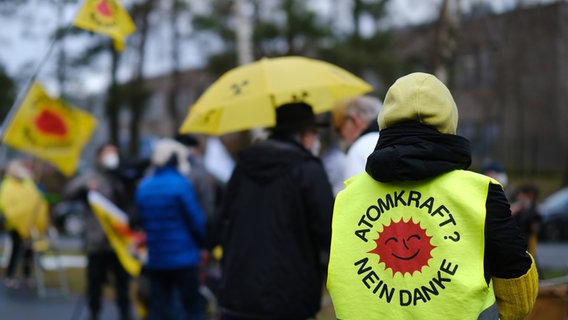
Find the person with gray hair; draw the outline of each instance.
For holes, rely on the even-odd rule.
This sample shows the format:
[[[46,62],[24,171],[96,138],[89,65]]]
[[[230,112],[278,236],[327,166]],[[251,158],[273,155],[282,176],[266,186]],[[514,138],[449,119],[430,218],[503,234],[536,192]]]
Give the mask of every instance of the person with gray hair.
[[[145,268],[149,278],[150,294],[149,319],[180,319],[180,313],[183,319],[204,319],[204,306],[198,290],[199,286],[198,267],[200,260],[200,252],[205,235],[205,217],[198,201],[191,183],[184,175],[189,173],[190,168],[187,158],[187,148],[173,139],[160,139],[155,146],[150,160],[154,170],[141,181],[137,189],[135,200],[141,227],[146,233],[147,238],[148,258]],[[179,310],[174,302],[179,295],[184,310]]]
[[[368,155],[372,153],[379,135],[379,128],[377,124],[376,119],[383,103],[379,99],[369,96],[359,96],[339,102],[336,106],[333,112],[333,119],[334,125],[339,135],[346,145],[347,149],[347,158],[344,170],[344,179],[347,179],[354,175],[365,171],[365,165]]]

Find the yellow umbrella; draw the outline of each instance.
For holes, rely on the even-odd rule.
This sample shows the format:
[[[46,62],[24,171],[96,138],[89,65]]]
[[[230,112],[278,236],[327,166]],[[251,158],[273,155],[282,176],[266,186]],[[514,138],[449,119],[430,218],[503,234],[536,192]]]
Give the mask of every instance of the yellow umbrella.
[[[285,103],[300,101],[308,103],[314,108],[314,113],[319,113],[331,110],[336,102],[341,99],[369,92],[373,89],[369,84],[347,71],[335,65],[319,60],[295,56],[274,58],[264,58],[256,62],[232,69],[223,75],[205,91],[201,97],[190,107],[188,115],[179,130],[183,133],[202,133],[216,135],[259,127],[270,127],[275,125],[275,108]]]

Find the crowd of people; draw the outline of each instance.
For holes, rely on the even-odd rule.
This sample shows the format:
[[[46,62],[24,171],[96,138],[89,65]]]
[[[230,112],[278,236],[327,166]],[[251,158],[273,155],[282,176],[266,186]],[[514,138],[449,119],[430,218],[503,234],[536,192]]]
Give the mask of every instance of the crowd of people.
[[[468,140],[457,134],[458,110],[449,89],[432,74],[412,73],[399,79],[389,88],[383,103],[375,97],[361,96],[339,102],[332,114],[332,121],[321,123],[309,104],[301,102],[287,103],[276,108],[276,125],[269,129],[268,137],[239,152],[230,180],[222,189],[205,167],[199,151],[200,138],[189,134],[158,140],[146,164],[135,179],[127,179],[121,173],[119,150],[110,143],[98,148],[95,166],[71,180],[63,191],[65,198],[86,201],[89,190],[96,190],[129,214],[131,227],[145,232],[148,257],[140,277],[147,281],[147,290],[132,298],[128,287],[132,280],[121,264],[95,214],[89,210],[86,215],[85,249],[87,258],[87,300],[91,319],[98,319],[101,310],[102,286],[112,281],[121,320],[134,319],[131,309],[133,299],[143,300],[146,319],[206,319],[206,307],[200,292],[200,265],[213,250],[222,248],[221,277],[215,292],[223,312],[223,319],[313,319],[321,308],[322,295],[327,285],[338,319],[430,319],[434,318],[463,319],[522,319],[530,313],[536,299],[538,279],[534,259],[539,220],[535,205],[538,193],[536,186],[522,186],[511,196],[506,195],[504,177],[470,171],[471,157]],[[319,131],[332,126],[340,142],[325,149],[335,151],[320,154]],[[0,190],[0,207],[5,213],[9,204],[2,196],[8,179],[25,180],[30,176],[10,167]],[[16,260],[15,255],[6,274],[6,285],[12,285]],[[22,234],[10,228],[15,252]]]

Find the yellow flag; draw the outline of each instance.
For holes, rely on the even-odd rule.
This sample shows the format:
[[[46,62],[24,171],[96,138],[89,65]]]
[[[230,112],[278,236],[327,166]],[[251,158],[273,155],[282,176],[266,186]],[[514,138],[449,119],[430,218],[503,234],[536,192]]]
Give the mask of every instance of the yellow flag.
[[[87,30],[106,35],[114,39],[114,44],[117,51],[122,51],[124,48],[124,38],[136,30],[135,25],[125,8],[120,4],[118,0],[86,0],[76,17],[75,16],[74,25]]]
[[[139,275],[142,266],[142,262],[145,258],[145,248],[140,246],[144,239],[144,234],[140,232],[136,232],[130,229],[128,225],[128,216],[100,193],[96,191],[89,191],[88,196],[89,203],[101,224],[106,235],[119,260],[125,269],[130,275],[135,276]]]
[[[2,139],[3,143],[21,151],[29,153],[52,164],[68,177],[75,173],[83,147],[88,143],[97,124],[96,118],[89,113],[67,104],[61,100],[52,98],[47,94],[40,84],[34,82],[21,105],[7,126]]]

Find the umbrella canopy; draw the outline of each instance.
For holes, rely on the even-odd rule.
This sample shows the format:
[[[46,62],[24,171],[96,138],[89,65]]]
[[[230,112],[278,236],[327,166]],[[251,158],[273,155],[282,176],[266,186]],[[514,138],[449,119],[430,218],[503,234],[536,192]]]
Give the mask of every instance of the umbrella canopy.
[[[347,71],[335,65],[319,60],[295,56],[274,58],[264,58],[256,62],[235,68],[227,72],[214,82],[192,106],[179,131],[183,133],[200,133],[216,135],[259,127],[271,127],[275,125],[275,108],[280,105],[291,102],[305,102],[311,105],[315,114],[330,111],[338,100],[369,92],[373,89],[369,84]]]

